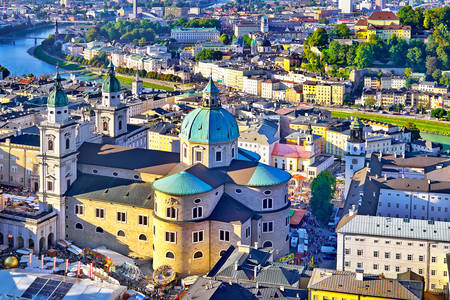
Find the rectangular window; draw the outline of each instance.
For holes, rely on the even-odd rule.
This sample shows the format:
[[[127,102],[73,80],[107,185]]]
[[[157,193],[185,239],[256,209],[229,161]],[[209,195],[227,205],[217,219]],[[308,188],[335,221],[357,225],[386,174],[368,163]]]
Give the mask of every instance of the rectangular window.
[[[363,254],[363,250],[357,250],[357,256],[362,256]]]
[[[138,217],[138,223],[139,225],[148,226],[148,216],[140,215]]]
[[[431,270],[431,275],[434,276],[436,275],[436,270]]]
[[[436,262],[436,257],[432,256],[434,257],[431,257],[431,262],[434,263]]]
[[[345,253],[346,255],[350,255],[351,251],[351,249],[347,248],[346,250],[345,248]]]
[[[419,257],[419,261],[422,262],[424,261],[424,256],[420,255]]]
[[[401,254],[400,253],[396,253],[396,258],[397,260],[401,259]]]
[[[423,274],[423,269],[421,268],[419,269],[418,270],[418,274],[421,275]]]
[[[264,199],[263,200],[263,209],[272,209],[273,207],[273,202],[272,198],[266,198]]]
[[[202,206],[198,206],[200,207],[194,207],[192,211],[192,218],[195,219],[200,218],[204,215],[203,214]]]
[[[413,258],[412,254],[408,254],[407,259],[408,261],[412,261],[413,259]]]
[[[176,243],[176,232],[170,232],[166,231],[165,234],[165,241],[171,243]]]
[[[84,215],[84,207],[85,206],[79,204],[75,205],[75,215]]]
[[[378,251],[374,251],[373,254],[374,257],[378,257],[378,253],[379,255]]]
[[[126,212],[117,212],[117,221],[120,222],[126,223]]]
[[[201,242],[203,241],[204,231],[196,231],[198,232],[193,232],[192,235],[193,235],[192,238],[193,243]]]
[[[251,228],[249,227],[247,227],[245,231],[245,235],[247,239],[249,237],[251,232]]]
[[[96,216],[96,218],[99,218],[104,219],[105,215],[105,210],[100,208],[96,208],[95,210]]]
[[[169,218],[176,219],[177,217],[177,209],[173,207],[167,207],[166,210],[166,217]]]
[[[221,162],[222,160],[222,153],[221,151],[217,151],[216,154],[216,162]]]
[[[363,268],[363,263],[359,262],[357,264],[357,268]]]
[[[385,265],[384,268],[385,271],[389,271],[390,268],[389,265]]]
[[[223,230],[219,230],[219,240],[222,241],[230,241],[230,235],[229,231]]]
[[[49,181],[47,183],[47,187],[48,191],[53,191],[53,182]]]
[[[273,232],[273,222],[271,221],[267,222],[263,222],[263,230],[261,230],[265,233],[269,232]]]
[[[395,268],[395,272],[398,272],[396,273],[400,272],[400,267],[396,266]]]
[[[373,268],[374,270],[378,270],[378,264],[373,264]]]
[[[196,150],[195,153],[195,162],[202,162],[202,151],[198,150]]]
[[[390,253],[389,252],[385,252],[385,258],[388,259],[390,258]]]

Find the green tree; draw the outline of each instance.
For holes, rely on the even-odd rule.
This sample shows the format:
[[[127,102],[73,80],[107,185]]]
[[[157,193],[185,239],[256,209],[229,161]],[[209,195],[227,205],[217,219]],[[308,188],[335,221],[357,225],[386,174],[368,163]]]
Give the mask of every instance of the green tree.
[[[308,38],[308,45],[317,47],[320,49],[322,49],[327,46],[328,42],[328,35],[325,29],[321,28],[317,28]]]
[[[420,131],[415,124],[411,121],[407,121],[404,127],[410,131],[411,131],[411,136],[412,140],[416,140],[420,138]]]
[[[376,103],[376,99],[372,96],[370,96],[366,98],[365,101],[365,105],[369,107],[374,107]]]
[[[99,32],[98,28],[94,27],[92,28],[90,28],[86,34],[86,36],[85,36],[87,41],[90,42],[95,40],[98,39],[99,35],[100,35]]]
[[[350,37],[350,30],[346,24],[345,23],[341,23],[343,24],[335,25],[334,30],[335,34],[340,38],[342,39],[346,39]]]
[[[404,74],[406,77],[410,77],[411,76],[413,72],[411,68],[405,68],[404,73]]]
[[[213,50],[211,49],[204,49],[197,53],[197,54],[195,57],[196,62],[197,61],[208,60],[221,60],[222,58],[222,52]]]
[[[435,108],[437,109],[432,109],[430,113],[430,116],[438,119],[442,119],[446,114],[446,111],[442,108]]]
[[[373,48],[368,44],[366,43],[361,43],[356,50],[356,56],[355,61],[357,68],[361,69],[364,68],[368,67],[372,64],[374,56]]]
[[[227,45],[231,44],[232,40],[232,38],[230,36],[225,33],[224,33],[220,36],[219,40],[224,44]]]
[[[318,22],[321,24],[329,24],[329,20],[326,18],[320,18]]]
[[[248,35],[244,35],[243,38],[244,43],[248,46],[251,46],[252,40]]]
[[[433,56],[428,56],[426,59],[426,73],[430,76],[431,76],[433,72],[437,69],[438,63],[437,57]]]
[[[3,77],[4,78],[8,77],[10,75],[10,71],[5,67],[0,65],[0,72],[2,73]]]
[[[333,193],[332,186],[328,180],[327,176],[318,176],[311,182],[311,195],[310,204],[312,213],[322,224],[326,224],[332,212],[333,207],[330,201],[331,201]]]
[[[409,49],[408,49],[406,57],[407,57],[407,65],[416,70],[420,68],[422,71],[424,63],[424,54],[420,48],[418,47],[414,47]]]

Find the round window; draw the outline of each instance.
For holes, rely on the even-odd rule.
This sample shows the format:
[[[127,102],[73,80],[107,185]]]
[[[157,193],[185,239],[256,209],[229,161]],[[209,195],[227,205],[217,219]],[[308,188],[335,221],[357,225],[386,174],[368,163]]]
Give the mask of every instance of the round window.
[[[117,172],[113,172],[113,175],[116,176],[119,174]]]
[[[236,192],[238,194],[242,193],[242,190],[240,189],[236,189],[235,193]]]
[[[265,195],[270,195],[271,193],[271,191],[269,190],[267,190],[265,191],[264,192]]]
[[[201,199],[198,199],[198,198],[194,200],[195,205],[196,204],[199,204],[201,201]]]

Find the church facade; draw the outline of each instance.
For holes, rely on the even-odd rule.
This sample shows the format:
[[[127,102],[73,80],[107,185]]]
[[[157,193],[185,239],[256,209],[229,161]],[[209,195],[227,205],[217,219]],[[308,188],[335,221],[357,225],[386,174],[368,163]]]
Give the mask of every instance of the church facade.
[[[58,75],[48,101],[48,119],[40,124],[39,185],[39,198],[56,216],[56,223],[52,228],[52,238],[73,240],[79,246],[92,248],[103,246],[127,255],[142,258],[153,258],[153,268],[169,264],[180,274],[200,274],[208,272],[230,245],[244,244],[264,248],[275,248],[274,257],[281,257],[289,253],[289,216],[288,183],[290,176],[287,172],[258,162],[243,154],[236,145],[239,134],[237,123],[232,115],[220,106],[219,91],[211,79],[203,92],[203,105],[189,113],[182,123],[180,137],[180,154],[125,146],[128,142],[119,138],[126,135],[126,108],[120,101],[120,86],[116,80],[112,66],[102,88],[102,103],[96,109],[96,126],[113,142],[100,144],[85,142],[79,147],[75,147],[76,125],[69,117],[67,97],[62,89]],[[47,243],[43,244],[38,250],[45,250]]]

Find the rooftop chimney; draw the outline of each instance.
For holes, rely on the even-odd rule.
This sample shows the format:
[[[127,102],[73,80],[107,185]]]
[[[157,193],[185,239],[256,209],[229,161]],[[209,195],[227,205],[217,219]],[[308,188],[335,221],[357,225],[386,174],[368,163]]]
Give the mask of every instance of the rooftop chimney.
[[[355,277],[356,275],[356,280],[363,281],[363,275],[364,275],[362,270],[356,270]]]

